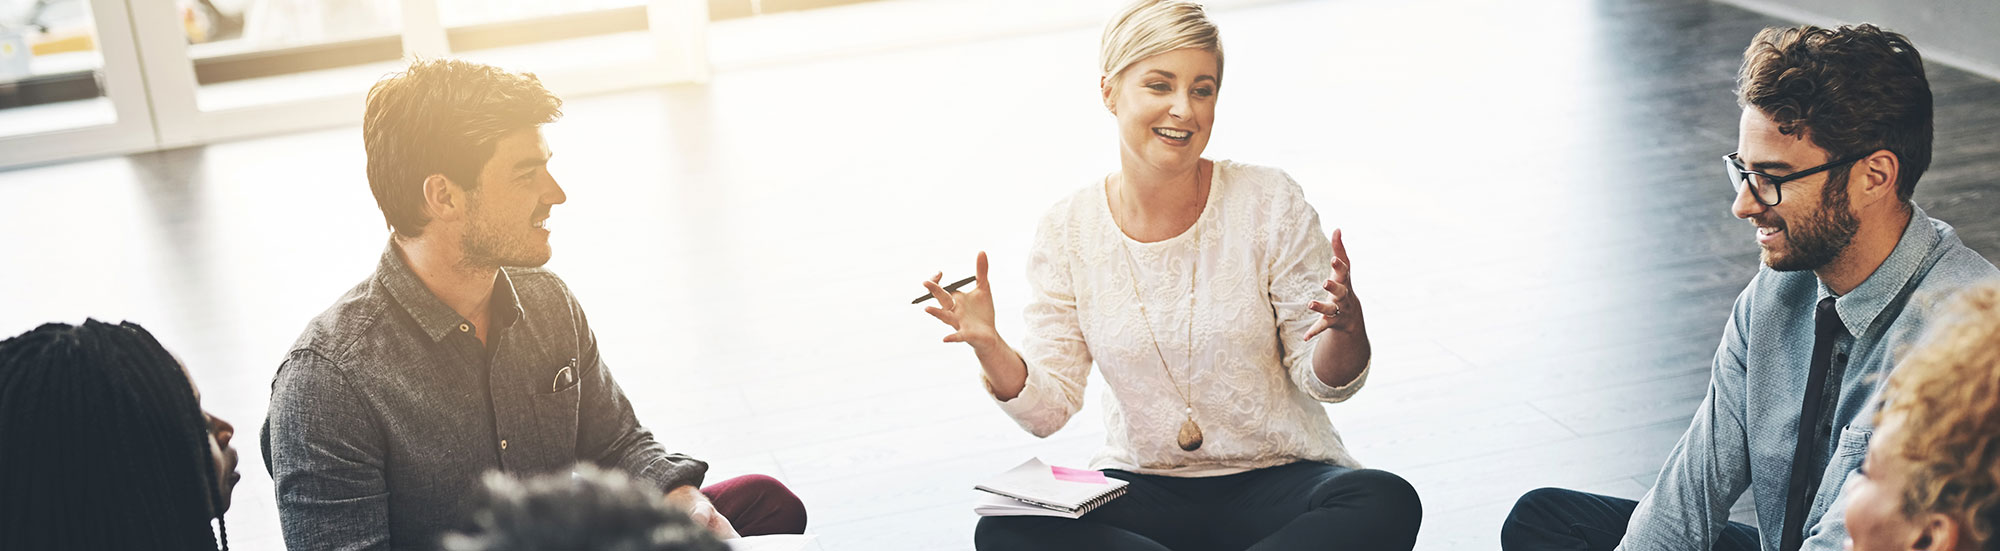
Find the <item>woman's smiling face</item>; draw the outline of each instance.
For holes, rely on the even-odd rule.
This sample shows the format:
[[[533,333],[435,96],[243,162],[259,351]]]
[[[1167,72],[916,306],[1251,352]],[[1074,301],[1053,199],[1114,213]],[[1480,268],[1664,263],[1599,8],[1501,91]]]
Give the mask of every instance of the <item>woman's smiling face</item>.
[[[1140,60],[1106,82],[1103,90],[1107,107],[1115,114],[1119,125],[1122,153],[1128,160],[1166,172],[1190,171],[1194,169],[1211,135],[1219,84],[1219,59],[1214,53],[1200,49],[1187,48],[1174,50]]]

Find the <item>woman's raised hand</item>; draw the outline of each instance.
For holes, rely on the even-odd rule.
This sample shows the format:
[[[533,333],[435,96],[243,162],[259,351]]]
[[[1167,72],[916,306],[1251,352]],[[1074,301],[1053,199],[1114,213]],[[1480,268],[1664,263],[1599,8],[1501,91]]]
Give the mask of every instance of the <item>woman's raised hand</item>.
[[[1332,294],[1329,301],[1314,301],[1308,307],[1315,312],[1323,317],[1308,331],[1307,340],[1329,329],[1344,333],[1360,333],[1366,331],[1361,304],[1353,291],[1351,277],[1351,266],[1341,238],[1341,230],[1336,228],[1330,238],[1334,257],[1332,261],[1333,277],[1325,282],[1323,287]]]
[[[922,284],[937,300],[939,305],[925,308],[926,312],[953,328],[954,332],[943,337],[943,342],[963,342],[982,352],[1002,343],[995,325],[995,313],[988,274],[988,262],[986,254],[982,251],[976,258],[975,287],[969,291],[947,292],[941,286],[942,272]]]

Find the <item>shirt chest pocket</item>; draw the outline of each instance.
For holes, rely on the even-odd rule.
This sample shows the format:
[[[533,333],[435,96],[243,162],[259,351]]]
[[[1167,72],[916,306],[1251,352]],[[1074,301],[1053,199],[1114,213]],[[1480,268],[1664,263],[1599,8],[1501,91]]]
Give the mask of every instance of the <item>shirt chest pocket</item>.
[[[576,433],[578,426],[583,377],[574,359],[551,368],[538,370],[535,391],[529,396],[532,424],[538,440],[555,445],[554,449],[571,450],[575,448]]]
[[[573,358],[555,370],[549,377],[546,393],[553,394],[559,393],[576,388],[581,379],[577,360]]]
[[[1861,458],[1865,456],[1872,434],[1872,427],[1856,426],[1849,426],[1842,429],[1839,440],[1834,453],[1834,461],[1841,462],[1852,462],[1845,466],[1845,470],[1851,470],[1859,465]]]
[[[538,419],[548,420],[556,424],[565,424],[569,427],[574,428],[580,400],[582,378],[575,360],[569,360],[568,363],[555,369],[543,371],[543,379],[531,398]]]
[[[514,435],[522,445],[502,453],[508,458],[507,467],[511,470],[526,470],[531,472],[552,471],[567,467],[576,460],[577,424],[580,400],[580,385],[573,385],[551,393],[546,385],[527,397],[528,408],[520,426],[523,430]]]
[[[1872,435],[1872,426],[1849,426],[1841,430],[1838,442],[1823,474],[1811,507],[1812,511],[1808,519],[1819,519],[1823,516],[1844,486],[1850,474],[1860,467],[1866,455]],[[1813,524],[1818,524],[1818,520],[1814,520]],[[1809,534],[1812,526],[1808,526]]]

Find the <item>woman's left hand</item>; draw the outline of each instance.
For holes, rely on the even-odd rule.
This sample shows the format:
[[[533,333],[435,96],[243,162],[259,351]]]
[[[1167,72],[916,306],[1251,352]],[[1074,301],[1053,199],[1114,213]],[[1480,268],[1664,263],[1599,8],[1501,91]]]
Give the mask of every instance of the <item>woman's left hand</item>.
[[[1328,329],[1349,334],[1365,334],[1365,325],[1361,303],[1352,290],[1351,266],[1341,238],[1341,230],[1336,228],[1332,233],[1331,242],[1334,258],[1332,262],[1333,277],[1325,282],[1324,287],[1332,295],[1328,301],[1314,301],[1308,305],[1310,309],[1323,317],[1308,332],[1305,339],[1309,340]]]

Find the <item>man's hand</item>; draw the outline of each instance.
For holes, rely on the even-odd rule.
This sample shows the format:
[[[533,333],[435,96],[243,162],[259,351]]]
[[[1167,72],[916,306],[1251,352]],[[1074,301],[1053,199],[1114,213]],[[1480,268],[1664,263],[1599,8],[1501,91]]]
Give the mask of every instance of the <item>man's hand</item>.
[[[695,523],[706,528],[719,539],[735,539],[740,537],[728,520],[714,508],[712,503],[695,486],[682,486],[665,495],[667,504],[688,513]]]

